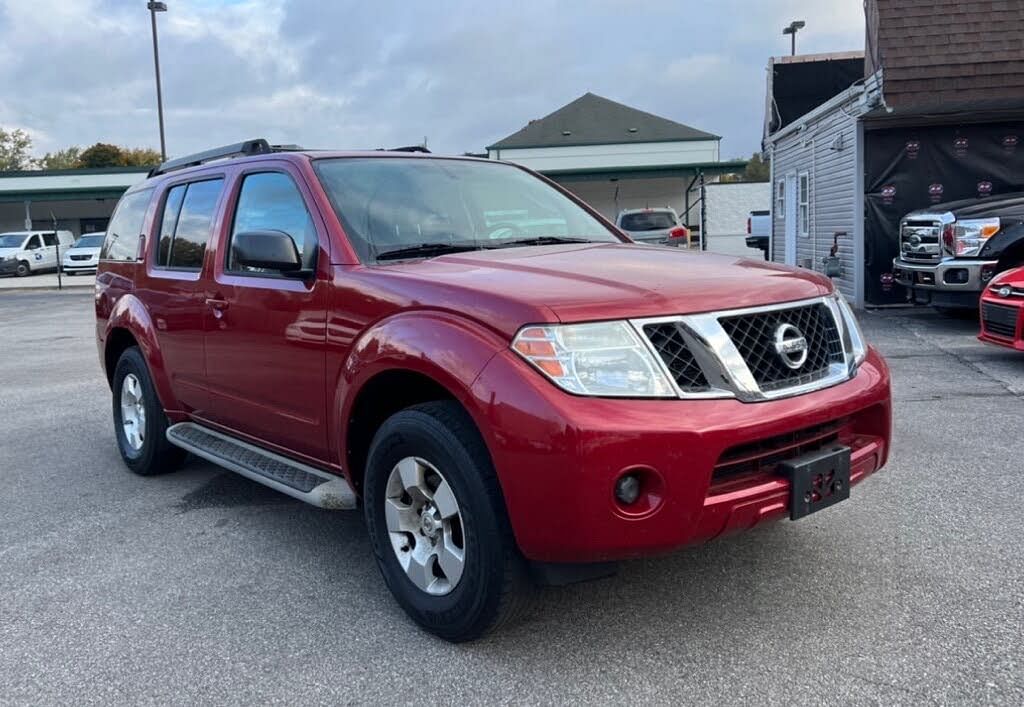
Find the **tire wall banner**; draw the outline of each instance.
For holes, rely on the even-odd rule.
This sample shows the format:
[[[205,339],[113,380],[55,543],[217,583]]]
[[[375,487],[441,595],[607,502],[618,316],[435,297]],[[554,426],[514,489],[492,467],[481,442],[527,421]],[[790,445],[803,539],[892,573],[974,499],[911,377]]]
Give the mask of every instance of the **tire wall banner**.
[[[1024,190],[1024,121],[999,123],[888,128],[880,130],[866,129],[864,133],[865,199],[865,295],[867,303],[877,305],[905,302],[907,291],[891,280],[892,261],[898,254],[898,232],[900,220],[909,212],[944,202],[978,198]]]

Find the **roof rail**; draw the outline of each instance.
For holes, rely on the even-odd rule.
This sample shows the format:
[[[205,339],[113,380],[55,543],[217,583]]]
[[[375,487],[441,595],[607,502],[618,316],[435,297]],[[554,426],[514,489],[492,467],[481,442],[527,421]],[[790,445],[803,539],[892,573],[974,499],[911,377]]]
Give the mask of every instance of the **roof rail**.
[[[431,152],[426,146],[420,145],[412,145],[410,146],[406,146],[391,148],[378,148],[377,151],[401,152],[422,153],[431,154]]]
[[[177,170],[200,165],[214,160],[253,155],[268,154],[275,152],[292,151],[303,149],[297,145],[271,145],[266,139],[255,139],[223,146],[175,159],[166,161],[150,171],[148,176],[151,177]]]

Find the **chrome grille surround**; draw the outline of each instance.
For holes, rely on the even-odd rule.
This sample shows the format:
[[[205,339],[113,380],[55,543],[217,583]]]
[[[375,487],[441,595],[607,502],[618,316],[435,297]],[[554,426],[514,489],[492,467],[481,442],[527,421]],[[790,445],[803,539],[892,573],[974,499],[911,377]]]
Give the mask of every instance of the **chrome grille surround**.
[[[910,262],[935,263],[950,255],[944,248],[942,242],[942,234],[946,225],[955,222],[952,214],[948,213],[936,214],[918,214],[900,221],[899,242],[900,259]]]
[[[756,307],[696,314],[636,319],[630,322],[672,385],[677,396],[686,399],[735,398],[744,402],[758,402],[795,396],[830,387],[849,380],[854,373],[847,351],[851,350],[848,333],[841,313],[834,297],[827,296],[810,299]],[[811,380],[798,379],[795,384],[761,387],[747,362],[720,321],[749,315],[769,314],[808,307],[825,305],[841,341],[841,355],[830,356],[827,366]],[[698,392],[681,388],[677,382],[677,372],[671,370],[662,353],[647,334],[647,326],[674,324],[679,336],[691,353],[696,365],[700,367],[707,385]]]

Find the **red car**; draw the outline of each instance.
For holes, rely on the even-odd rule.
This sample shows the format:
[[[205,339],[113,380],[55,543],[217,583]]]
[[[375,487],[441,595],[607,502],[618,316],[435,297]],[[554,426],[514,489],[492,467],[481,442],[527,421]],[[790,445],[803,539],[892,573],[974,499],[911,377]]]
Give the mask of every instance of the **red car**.
[[[796,519],[847,498],[851,487],[884,465],[890,448],[889,370],[877,352],[866,345],[852,312],[829,280],[813,272],[746,260],[635,244],[572,194],[526,169],[503,162],[396,152],[304,152],[251,141],[166,163],[123,196],[110,222],[96,284],[97,343],[111,389],[116,442],[128,468],[143,475],[170,471],[190,452],[295,497],[325,508],[362,508],[383,580],[413,620],[452,641],[473,639],[513,612],[526,580],[558,584],[607,573],[615,560],[661,553],[784,517]]]
[[[982,341],[1024,351],[1024,267],[1007,271],[994,278],[981,296],[981,331],[978,338]]]

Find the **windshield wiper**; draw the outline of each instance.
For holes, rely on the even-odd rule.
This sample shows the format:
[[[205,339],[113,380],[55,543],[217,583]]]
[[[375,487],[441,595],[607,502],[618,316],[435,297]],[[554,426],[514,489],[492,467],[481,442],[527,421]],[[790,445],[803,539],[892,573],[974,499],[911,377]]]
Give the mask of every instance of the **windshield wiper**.
[[[377,254],[376,260],[386,260],[419,257],[432,257],[447,254],[478,250],[482,247],[474,244],[458,244],[439,242],[423,243],[416,245],[388,250]]]
[[[494,247],[501,248],[507,247],[522,246],[549,245],[562,244],[582,243],[595,242],[585,238],[550,236],[535,237],[496,242]]]

